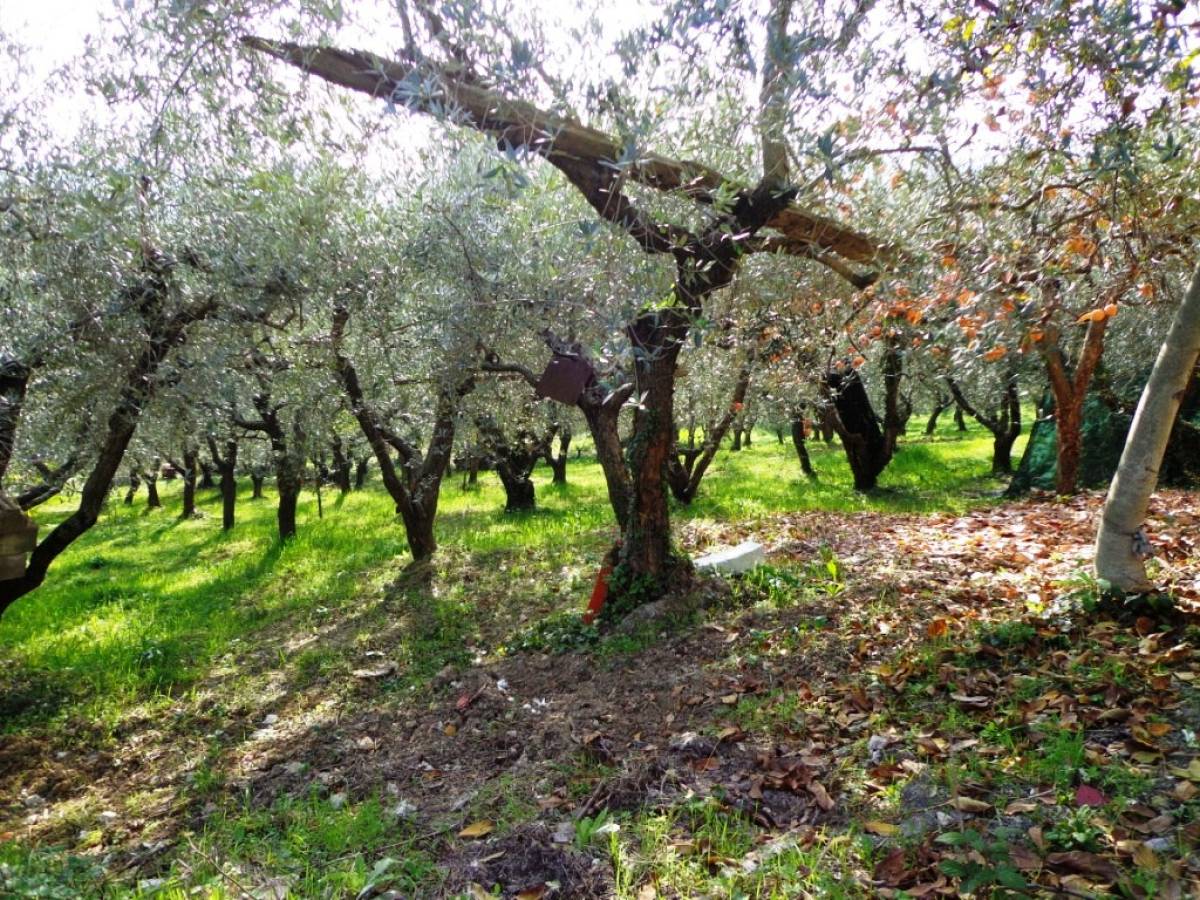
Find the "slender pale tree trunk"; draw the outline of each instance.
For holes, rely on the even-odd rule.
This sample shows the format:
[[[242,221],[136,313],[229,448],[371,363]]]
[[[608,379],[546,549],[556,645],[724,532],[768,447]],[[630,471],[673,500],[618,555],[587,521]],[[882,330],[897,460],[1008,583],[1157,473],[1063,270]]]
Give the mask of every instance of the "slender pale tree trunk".
[[[1102,514],[1096,543],[1095,570],[1097,577],[1111,583],[1115,589],[1128,593],[1148,591],[1154,587],[1147,578],[1143,558],[1136,545],[1141,543],[1140,528],[1144,522],[1150,497],[1157,484],[1159,470],[1187,382],[1200,356],[1200,268],[1197,268],[1188,291],[1176,314],[1137,407],[1117,471],[1111,484]]]

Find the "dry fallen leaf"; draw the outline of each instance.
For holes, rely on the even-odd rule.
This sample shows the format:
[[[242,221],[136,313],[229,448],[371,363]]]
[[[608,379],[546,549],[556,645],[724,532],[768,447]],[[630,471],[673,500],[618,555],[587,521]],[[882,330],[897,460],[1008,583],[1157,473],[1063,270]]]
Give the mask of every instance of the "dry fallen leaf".
[[[516,900],[542,900],[546,895],[548,889],[546,883],[542,883],[523,889],[516,894]]]
[[[900,833],[900,828],[893,824],[876,820],[870,820],[865,822],[863,826],[866,831],[873,834],[884,837],[889,837]]]
[[[824,787],[818,782],[814,781],[808,785],[808,789],[813,795],[822,809],[827,811],[833,808],[835,804]]]
[[[949,801],[950,805],[963,812],[976,813],[986,812],[992,809],[992,805],[987,802],[968,797],[959,796],[953,798]]]
[[[1106,858],[1097,854],[1083,851],[1071,851],[1048,854],[1047,863],[1053,866],[1107,882],[1114,882],[1118,879],[1120,874],[1116,865]]]
[[[494,828],[494,823],[487,820],[481,820],[470,824],[462,829],[458,834],[459,837],[471,839],[483,837],[492,832]]]
[[[1010,816],[1033,812],[1039,808],[1037,804],[1031,801],[1013,801],[1005,807],[1004,814]]]

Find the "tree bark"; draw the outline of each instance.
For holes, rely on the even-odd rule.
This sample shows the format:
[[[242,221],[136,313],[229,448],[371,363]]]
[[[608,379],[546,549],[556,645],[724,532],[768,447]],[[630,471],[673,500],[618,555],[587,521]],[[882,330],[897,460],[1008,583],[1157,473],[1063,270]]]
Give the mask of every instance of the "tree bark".
[[[1047,327],[1039,344],[1055,401],[1056,442],[1056,492],[1062,496],[1076,493],[1081,450],[1081,435],[1083,406],[1089,384],[1102,355],[1108,318],[1089,321],[1083,344],[1073,375],[1068,372],[1067,360],[1059,345],[1059,332],[1054,327]]]
[[[821,403],[819,417],[819,425],[822,439],[825,444],[832,444],[834,437],[837,433],[836,423],[837,413],[836,409],[833,403],[826,400]]]
[[[549,439],[546,444],[545,460],[552,470],[552,483],[558,485],[565,485],[567,481],[566,472],[569,447],[572,440],[572,432],[569,425],[565,423],[556,423],[552,426]],[[552,447],[556,437],[559,445],[557,455],[553,452]]]
[[[348,493],[352,486],[352,461],[346,452],[340,437],[335,436],[331,444],[331,450],[333,462],[333,480],[342,494]]]
[[[196,450],[189,444],[185,444],[182,460],[182,466],[177,466],[180,470],[183,485],[181,518],[186,519],[194,517],[196,513],[195,506],[195,500],[197,484],[197,473],[198,455]]]
[[[625,462],[619,434],[619,415],[623,404],[630,394],[628,389],[617,392],[608,392],[596,384],[584,390],[577,404],[583,414],[593,441],[597,458],[605,477],[608,496],[619,528],[623,531],[628,520],[632,487],[629,471]]]
[[[29,382],[33,374],[33,367],[11,357],[2,357],[0,361],[0,483],[2,483],[10,463],[16,440],[16,435],[27,392]]]
[[[236,440],[229,439],[225,443],[225,452],[221,453],[214,437],[207,437],[211,457],[216,464],[219,475],[219,486],[222,499],[222,526],[225,531],[231,531],[235,525],[236,503],[237,496],[236,467],[238,447]]]
[[[369,471],[370,456],[361,456],[355,461],[354,484],[354,489],[359,490],[364,487]]]
[[[532,511],[536,506],[534,485],[531,478],[532,472],[538,460],[549,454],[549,439],[535,434],[527,429],[520,429],[512,437],[490,418],[480,417],[476,421],[477,429],[499,476],[506,495],[505,512]]]
[[[198,459],[198,464],[200,472],[200,478],[197,487],[200,489],[211,489],[215,487],[214,476],[214,465],[202,459]]]
[[[1200,357],[1200,268],[1196,269],[1183,302],[1177,310],[1136,410],[1120,461],[1107,495],[1096,540],[1095,575],[1111,583],[1114,588],[1126,594],[1154,590],[1145,570],[1144,537],[1141,533],[1151,496],[1157,485],[1158,473],[1185,390]]]
[[[887,441],[861,379],[855,369],[846,364],[841,370],[833,369],[826,375],[825,383],[834,413],[832,424],[841,440],[853,475],[856,490],[865,492],[875,488],[879,474],[885,469],[891,458]]]
[[[668,484],[673,495],[680,503],[689,504],[695,497],[702,479],[730,429],[736,429],[750,384],[756,359],[755,352],[749,351],[744,359],[738,371],[730,401],[719,421],[706,423],[703,442],[700,449],[676,447],[675,452],[668,463]],[[740,431],[734,430],[734,450],[740,449]],[[693,440],[694,430],[689,428],[689,442]]]
[[[254,395],[252,401],[258,415],[258,420],[247,420],[235,415],[234,424],[243,429],[262,432],[266,435],[271,448],[278,495],[277,520],[279,539],[284,542],[295,535],[297,526],[296,513],[300,491],[302,487],[305,461],[303,450],[305,437],[298,412],[292,423],[290,441],[280,415],[280,405],[273,404],[270,395],[264,390]],[[260,485],[256,483],[255,488],[259,490]]]
[[[810,480],[817,480],[817,475],[812,466],[806,440],[806,424],[802,413],[792,418],[790,426],[792,441],[797,454],[802,471]]]
[[[338,85],[427,114],[442,115],[448,109],[456,110],[456,121],[490,135],[509,146],[528,148],[565,172],[580,165],[596,171],[613,170],[612,161],[624,158],[624,140],[492,91],[426,59],[392,61],[364,51],[353,51],[245,36],[242,43]],[[836,258],[873,265],[887,251],[871,238],[803,208],[789,196],[757,227],[768,226],[781,234],[771,247],[799,256],[815,259],[861,289],[875,281],[874,273],[853,273]],[[693,161],[678,161],[645,151],[622,170],[622,177],[661,191],[676,192],[705,204],[713,203],[717,190],[737,186],[715,171]],[[624,217],[623,198],[613,196],[609,201],[613,216]],[[762,186],[779,191],[778,172],[767,173]],[[669,238],[658,252],[673,252]]]
[[[883,455],[890,459],[896,451],[898,439],[904,432],[908,416],[902,408],[901,385],[903,377],[903,356],[898,337],[893,336],[888,338],[887,349],[882,358],[882,367],[884,382],[884,411],[883,430],[884,444]]]
[[[953,398],[940,393],[936,398],[934,408],[927,422],[924,432],[926,436],[931,436],[935,433],[939,417],[953,402]]]
[[[265,476],[258,472],[251,472],[252,491],[252,495],[251,499],[263,499],[264,495],[263,489],[264,487]]]
[[[129,486],[124,498],[124,505],[131,506],[133,502],[140,485],[140,479],[135,468],[131,468],[128,475]]]
[[[964,433],[968,431],[963,409],[959,406],[956,405],[953,416],[956,428],[959,433]]]
[[[161,458],[154,458],[151,463],[150,467],[142,471],[142,477],[146,484],[147,490],[147,509],[153,509],[162,508],[162,504],[157,487],[162,464]]]

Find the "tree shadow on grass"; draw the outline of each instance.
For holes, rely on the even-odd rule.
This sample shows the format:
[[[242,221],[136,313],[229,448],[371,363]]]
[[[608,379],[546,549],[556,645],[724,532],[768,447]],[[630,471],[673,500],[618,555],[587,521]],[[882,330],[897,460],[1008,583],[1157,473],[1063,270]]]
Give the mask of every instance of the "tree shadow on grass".
[[[3,721],[11,727],[28,727],[46,723],[71,705],[82,703],[102,691],[177,691],[202,677],[205,664],[219,649],[207,633],[212,621],[222,621],[226,633],[249,629],[269,616],[268,612],[243,600],[271,577],[285,546],[274,540],[257,559],[239,564],[207,567],[208,577],[190,579],[177,589],[148,589],[148,583],[121,574],[136,570],[132,564],[117,564],[105,575],[116,575],[109,584],[97,585],[87,557],[74,565],[54,584],[53,629],[60,637],[55,646],[42,649],[38,661],[15,659],[0,675],[0,695],[13,695],[3,703]],[[96,618],[112,623],[106,633],[101,623],[91,627]],[[38,603],[37,591],[21,602]],[[80,580],[91,580],[87,590],[78,589]],[[220,533],[201,544],[220,543]]]

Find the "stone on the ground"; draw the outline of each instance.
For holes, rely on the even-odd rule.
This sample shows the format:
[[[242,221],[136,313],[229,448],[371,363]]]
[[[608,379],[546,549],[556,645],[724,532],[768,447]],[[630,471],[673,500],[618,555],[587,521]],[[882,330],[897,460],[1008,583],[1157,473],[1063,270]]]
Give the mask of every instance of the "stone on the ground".
[[[708,570],[730,574],[746,572],[765,562],[765,553],[762,544],[752,541],[746,541],[734,547],[703,556],[693,561],[695,568],[699,571]]]

